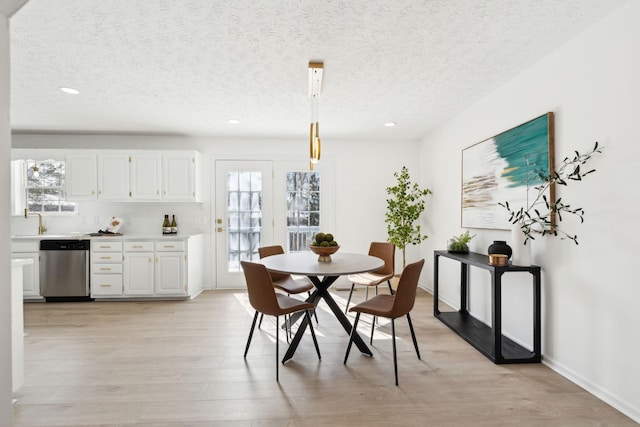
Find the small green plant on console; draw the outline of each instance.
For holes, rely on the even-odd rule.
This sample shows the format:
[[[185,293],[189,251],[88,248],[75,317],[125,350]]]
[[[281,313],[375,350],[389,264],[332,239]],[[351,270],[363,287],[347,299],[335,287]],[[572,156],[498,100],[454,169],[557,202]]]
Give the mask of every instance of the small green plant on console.
[[[447,248],[449,252],[468,253],[469,251],[468,243],[470,242],[475,235],[470,235],[468,229],[466,232],[458,236],[454,236],[449,240]]]

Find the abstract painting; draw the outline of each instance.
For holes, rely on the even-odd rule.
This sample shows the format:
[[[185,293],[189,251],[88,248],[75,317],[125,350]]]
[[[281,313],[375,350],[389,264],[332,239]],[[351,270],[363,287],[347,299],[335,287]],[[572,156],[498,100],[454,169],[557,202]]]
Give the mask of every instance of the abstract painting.
[[[539,172],[549,175],[553,169],[553,113],[550,112],[467,148],[462,151],[462,206],[461,225],[465,228],[506,229],[511,228],[508,211],[497,203],[508,201],[512,209],[527,206],[537,194],[534,187],[541,183]],[[554,201],[553,186],[548,197]]]

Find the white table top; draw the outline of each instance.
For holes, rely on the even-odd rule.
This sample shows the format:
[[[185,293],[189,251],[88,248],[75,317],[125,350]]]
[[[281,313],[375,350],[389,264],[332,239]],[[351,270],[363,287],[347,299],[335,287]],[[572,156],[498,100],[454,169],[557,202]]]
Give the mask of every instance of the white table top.
[[[367,255],[338,252],[331,256],[331,262],[318,262],[318,255],[311,252],[299,252],[269,256],[258,261],[267,267],[271,271],[298,275],[315,276],[336,276],[366,272],[376,270],[384,266],[384,261],[379,258]]]

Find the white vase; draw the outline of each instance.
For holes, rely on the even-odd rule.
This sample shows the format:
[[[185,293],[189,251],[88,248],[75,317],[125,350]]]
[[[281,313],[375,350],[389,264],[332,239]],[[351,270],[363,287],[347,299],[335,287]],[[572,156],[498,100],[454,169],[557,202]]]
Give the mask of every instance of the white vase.
[[[531,265],[531,241],[528,241],[525,245],[525,235],[519,225],[513,225],[511,229],[511,240],[510,244],[512,249],[512,258],[511,256],[512,265],[519,266],[527,266]]]

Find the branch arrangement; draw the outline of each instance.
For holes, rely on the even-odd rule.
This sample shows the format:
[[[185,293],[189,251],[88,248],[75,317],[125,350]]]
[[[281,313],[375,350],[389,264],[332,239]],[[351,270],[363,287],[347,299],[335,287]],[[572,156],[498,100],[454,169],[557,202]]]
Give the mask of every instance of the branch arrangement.
[[[577,235],[570,234],[561,229],[558,224],[563,220],[563,215],[570,215],[580,219],[580,223],[584,223],[584,209],[571,207],[560,198],[554,201],[549,201],[546,192],[552,184],[567,186],[570,181],[581,181],[585,176],[595,172],[595,169],[585,169],[586,164],[594,154],[602,152],[597,141],[592,150],[585,154],[575,151],[573,157],[565,157],[555,168],[554,173],[548,174],[541,170],[533,171],[540,180],[541,184],[533,187],[537,192],[533,200],[525,206],[515,210],[511,208],[508,201],[498,203],[510,213],[509,222],[520,227],[525,236],[525,244],[530,239],[535,241],[534,234],[559,236],[563,239],[568,239],[578,244]],[[545,209],[540,212],[542,205]]]

